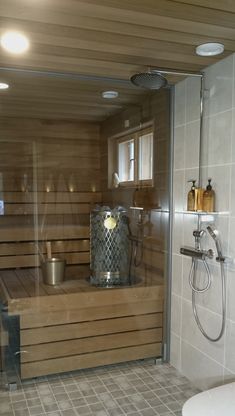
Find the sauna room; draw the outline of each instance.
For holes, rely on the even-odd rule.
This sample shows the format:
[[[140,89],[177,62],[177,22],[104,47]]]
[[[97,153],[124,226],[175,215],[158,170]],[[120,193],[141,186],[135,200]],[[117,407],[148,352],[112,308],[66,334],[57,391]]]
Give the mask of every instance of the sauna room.
[[[47,71],[23,68],[1,69],[1,79],[10,86],[2,93],[1,116],[1,159],[0,188],[1,202],[0,281],[1,301],[3,306],[2,329],[7,341],[2,347],[2,365],[8,376],[10,385],[26,379],[133,360],[163,357],[164,298],[167,270],[169,209],[170,90],[149,91],[115,78]]]

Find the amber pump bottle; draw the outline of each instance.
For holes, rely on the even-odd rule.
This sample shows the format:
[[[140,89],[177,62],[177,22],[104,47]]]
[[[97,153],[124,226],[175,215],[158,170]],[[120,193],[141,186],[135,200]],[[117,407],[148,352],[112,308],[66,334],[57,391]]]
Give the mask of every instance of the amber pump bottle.
[[[196,184],[195,186],[196,180],[190,180],[187,182],[191,182],[192,184],[191,190],[188,192],[187,205],[187,210],[190,211],[196,211]]]
[[[208,184],[203,194],[203,211],[210,212],[216,211],[215,210],[215,193],[211,185],[211,179],[208,179]]]

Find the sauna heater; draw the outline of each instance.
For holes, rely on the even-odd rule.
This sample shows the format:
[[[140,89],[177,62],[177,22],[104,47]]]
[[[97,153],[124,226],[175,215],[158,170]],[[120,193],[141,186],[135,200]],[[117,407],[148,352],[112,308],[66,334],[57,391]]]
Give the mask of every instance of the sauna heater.
[[[126,211],[123,207],[115,207],[114,209],[104,206],[102,207],[98,206],[91,213],[90,225],[91,233],[90,237],[91,251],[91,275],[90,280],[93,285],[105,287],[111,287],[121,285],[127,285],[130,283],[129,270],[130,266],[129,257],[129,234],[128,219]]]

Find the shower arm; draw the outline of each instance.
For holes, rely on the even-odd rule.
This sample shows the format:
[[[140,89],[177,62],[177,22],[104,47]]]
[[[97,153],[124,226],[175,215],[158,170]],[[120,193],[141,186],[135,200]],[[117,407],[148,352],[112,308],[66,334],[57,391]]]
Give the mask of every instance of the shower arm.
[[[167,70],[159,68],[150,68],[150,71],[153,73],[159,73],[167,75],[173,75],[186,76],[197,77],[202,78],[204,76],[203,73],[183,72],[185,71],[183,71]]]

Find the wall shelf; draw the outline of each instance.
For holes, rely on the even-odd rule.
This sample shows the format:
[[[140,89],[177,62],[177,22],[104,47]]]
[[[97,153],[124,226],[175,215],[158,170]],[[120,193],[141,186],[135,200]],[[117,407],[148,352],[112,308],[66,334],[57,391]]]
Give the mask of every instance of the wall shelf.
[[[227,211],[217,211],[211,212],[199,211],[195,211],[179,210],[178,212],[178,209],[175,213],[187,215],[191,215],[206,216],[213,215],[211,216],[220,215],[229,215],[229,212]]]

